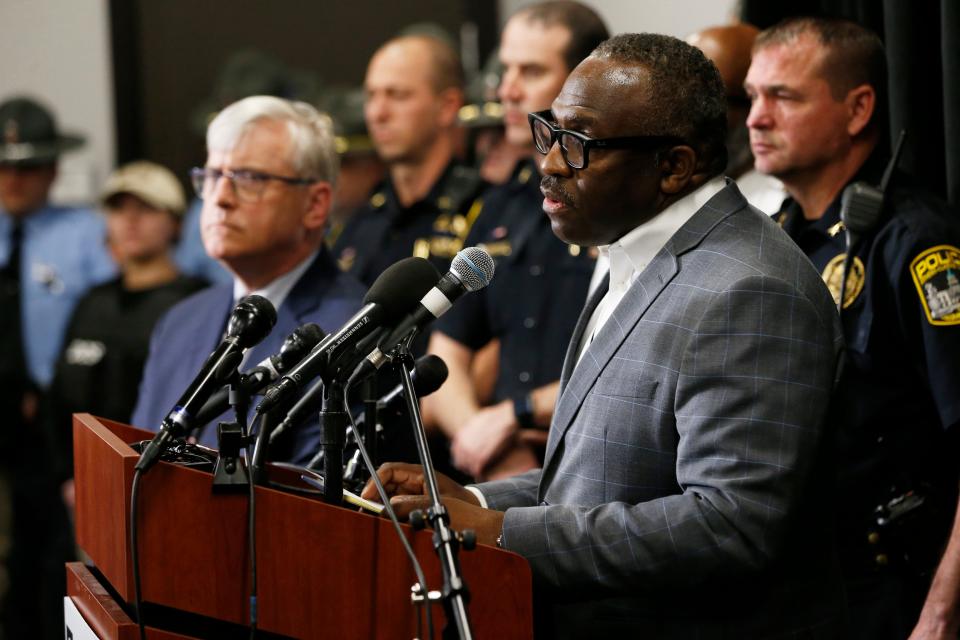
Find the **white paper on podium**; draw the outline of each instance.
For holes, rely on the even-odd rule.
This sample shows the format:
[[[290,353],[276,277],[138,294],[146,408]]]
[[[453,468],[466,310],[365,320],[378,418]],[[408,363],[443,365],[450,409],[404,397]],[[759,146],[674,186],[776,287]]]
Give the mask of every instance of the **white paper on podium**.
[[[99,640],[99,638],[80,613],[70,597],[64,597],[64,617],[65,623],[64,636],[65,640]]]

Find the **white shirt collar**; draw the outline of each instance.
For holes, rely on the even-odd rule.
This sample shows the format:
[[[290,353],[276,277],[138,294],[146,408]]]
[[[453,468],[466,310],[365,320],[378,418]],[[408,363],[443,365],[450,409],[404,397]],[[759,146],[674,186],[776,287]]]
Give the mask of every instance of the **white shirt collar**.
[[[275,309],[279,309],[296,283],[307,270],[319,253],[319,248],[291,270],[261,288],[254,291],[248,291],[243,283],[238,279],[234,277],[233,294],[235,303],[245,296],[253,294],[264,297],[272,303]]]
[[[599,247],[600,255],[610,262],[610,289],[616,291],[624,291],[628,288],[671,237],[708,201],[726,186],[723,176],[718,176],[705,183],[696,190],[671,205],[655,217],[633,229],[615,242],[609,245]]]

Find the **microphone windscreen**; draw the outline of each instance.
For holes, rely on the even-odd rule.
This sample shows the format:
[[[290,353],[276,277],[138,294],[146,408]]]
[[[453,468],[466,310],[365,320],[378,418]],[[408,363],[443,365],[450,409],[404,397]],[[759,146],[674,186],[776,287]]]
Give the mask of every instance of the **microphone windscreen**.
[[[438,356],[430,354],[417,359],[415,366],[416,376],[414,381],[415,389],[418,395],[422,397],[430,394],[437,390],[445,381],[448,376],[448,368],[444,361]]]
[[[428,260],[418,257],[410,257],[399,261],[384,270],[371,286],[364,299],[364,304],[375,303],[382,307],[384,314],[384,325],[395,322],[420,300],[441,278],[437,270]]]
[[[466,289],[471,292],[484,288],[490,283],[495,271],[495,264],[491,256],[486,251],[479,247],[467,247],[456,254],[452,262],[450,271],[460,279]]]
[[[271,331],[277,320],[276,311],[271,302],[260,295],[248,295],[239,301],[231,314],[227,328],[227,335],[236,338],[238,346],[244,349],[254,346],[263,340]]]

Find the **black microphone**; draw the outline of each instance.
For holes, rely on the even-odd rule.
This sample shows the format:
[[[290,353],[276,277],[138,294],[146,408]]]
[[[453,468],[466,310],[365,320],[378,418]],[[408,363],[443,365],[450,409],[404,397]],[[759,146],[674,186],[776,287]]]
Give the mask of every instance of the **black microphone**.
[[[364,299],[364,306],[337,332],[329,335],[322,341],[297,365],[268,390],[257,408],[257,412],[262,414],[293,393],[308,381],[318,376],[324,376],[340,356],[349,351],[360,341],[383,326],[390,326],[412,307],[420,296],[437,282],[439,274],[430,262],[422,258],[410,257],[393,264],[380,275],[370,288]]]
[[[468,247],[457,253],[452,262],[450,269],[437,284],[424,295],[416,309],[400,322],[366,357],[356,368],[350,376],[348,385],[369,375],[382,366],[388,359],[387,353],[412,333],[420,330],[445,313],[459,297],[465,293],[482,289],[490,283],[495,271],[495,263],[489,254],[481,247]]]
[[[419,397],[427,396],[437,390],[445,381],[448,375],[448,368],[439,356],[428,354],[417,359],[411,376],[415,386],[415,391]],[[297,402],[289,411],[283,421],[270,435],[270,444],[290,427],[297,425],[313,413],[319,411],[323,393],[323,380],[315,383]],[[393,410],[402,399],[403,385],[399,384],[377,401],[378,410]],[[357,424],[363,423],[363,416],[357,419]]]
[[[144,449],[134,468],[144,471],[153,464],[172,439],[185,436],[195,424],[195,415],[213,392],[223,385],[239,365],[244,351],[260,342],[265,338],[276,323],[277,317],[274,307],[267,299],[256,295],[250,295],[240,300],[234,309],[228,322],[226,336],[205,362],[200,371],[163,421],[159,432]]]
[[[296,329],[286,337],[278,353],[271,355],[260,362],[256,367],[241,375],[236,386],[241,394],[249,398],[259,392],[269,384],[291,369],[305,357],[327,334],[315,323],[306,323]],[[205,425],[228,409],[230,388],[226,385],[214,393],[200,409],[194,419],[194,423],[198,426]]]
[[[439,389],[446,380],[449,372],[446,364],[440,357],[433,354],[428,354],[417,359],[411,377],[414,384],[414,389],[418,397],[425,397]],[[401,382],[377,401],[377,408],[381,411],[396,409],[398,403],[402,402],[404,388]]]

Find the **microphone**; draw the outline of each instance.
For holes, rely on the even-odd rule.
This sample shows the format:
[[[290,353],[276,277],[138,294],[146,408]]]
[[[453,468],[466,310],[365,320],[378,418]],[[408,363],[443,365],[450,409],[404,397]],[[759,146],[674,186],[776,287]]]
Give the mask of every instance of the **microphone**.
[[[318,376],[326,376],[332,364],[341,356],[374,331],[392,324],[413,306],[415,300],[437,282],[439,274],[430,262],[422,258],[410,257],[393,264],[380,275],[370,288],[364,299],[364,306],[335,333],[329,335],[290,371],[285,374],[266,393],[257,408],[257,413],[264,413],[283,399],[290,396],[306,382]]]
[[[437,390],[445,381],[448,375],[448,368],[439,356],[428,354],[417,359],[411,376],[415,386],[415,391],[419,397],[427,396]],[[270,435],[270,444],[285,431],[305,419],[311,414],[319,410],[323,392],[323,380],[316,382],[297,402],[289,411],[283,421]],[[377,401],[378,410],[393,410],[402,399],[403,385],[399,384]],[[358,425],[363,421],[363,415],[356,421]]]
[[[259,392],[268,384],[274,381],[292,368],[302,359],[325,337],[325,333],[316,323],[306,323],[296,329],[286,337],[278,353],[267,357],[251,370],[241,375],[237,386],[241,394],[249,397]],[[226,385],[214,393],[206,402],[197,413],[193,423],[199,426],[205,425],[225,411],[230,406],[229,399],[230,388]]]
[[[366,357],[355,369],[348,380],[348,385],[369,375],[382,366],[388,359],[387,353],[412,333],[421,330],[431,322],[443,315],[463,293],[475,291],[486,287],[494,276],[495,264],[489,253],[479,247],[468,247],[457,253],[452,262],[450,269],[437,284],[424,295],[416,309],[400,322]]]
[[[221,386],[233,373],[240,362],[244,351],[260,342],[265,338],[276,323],[277,317],[274,307],[267,299],[256,295],[250,295],[240,300],[230,316],[225,337],[205,362],[200,371],[166,417],[162,421],[160,430],[154,438],[144,449],[134,468],[144,471],[152,465],[172,439],[185,436],[196,422],[194,417],[212,393]]]

